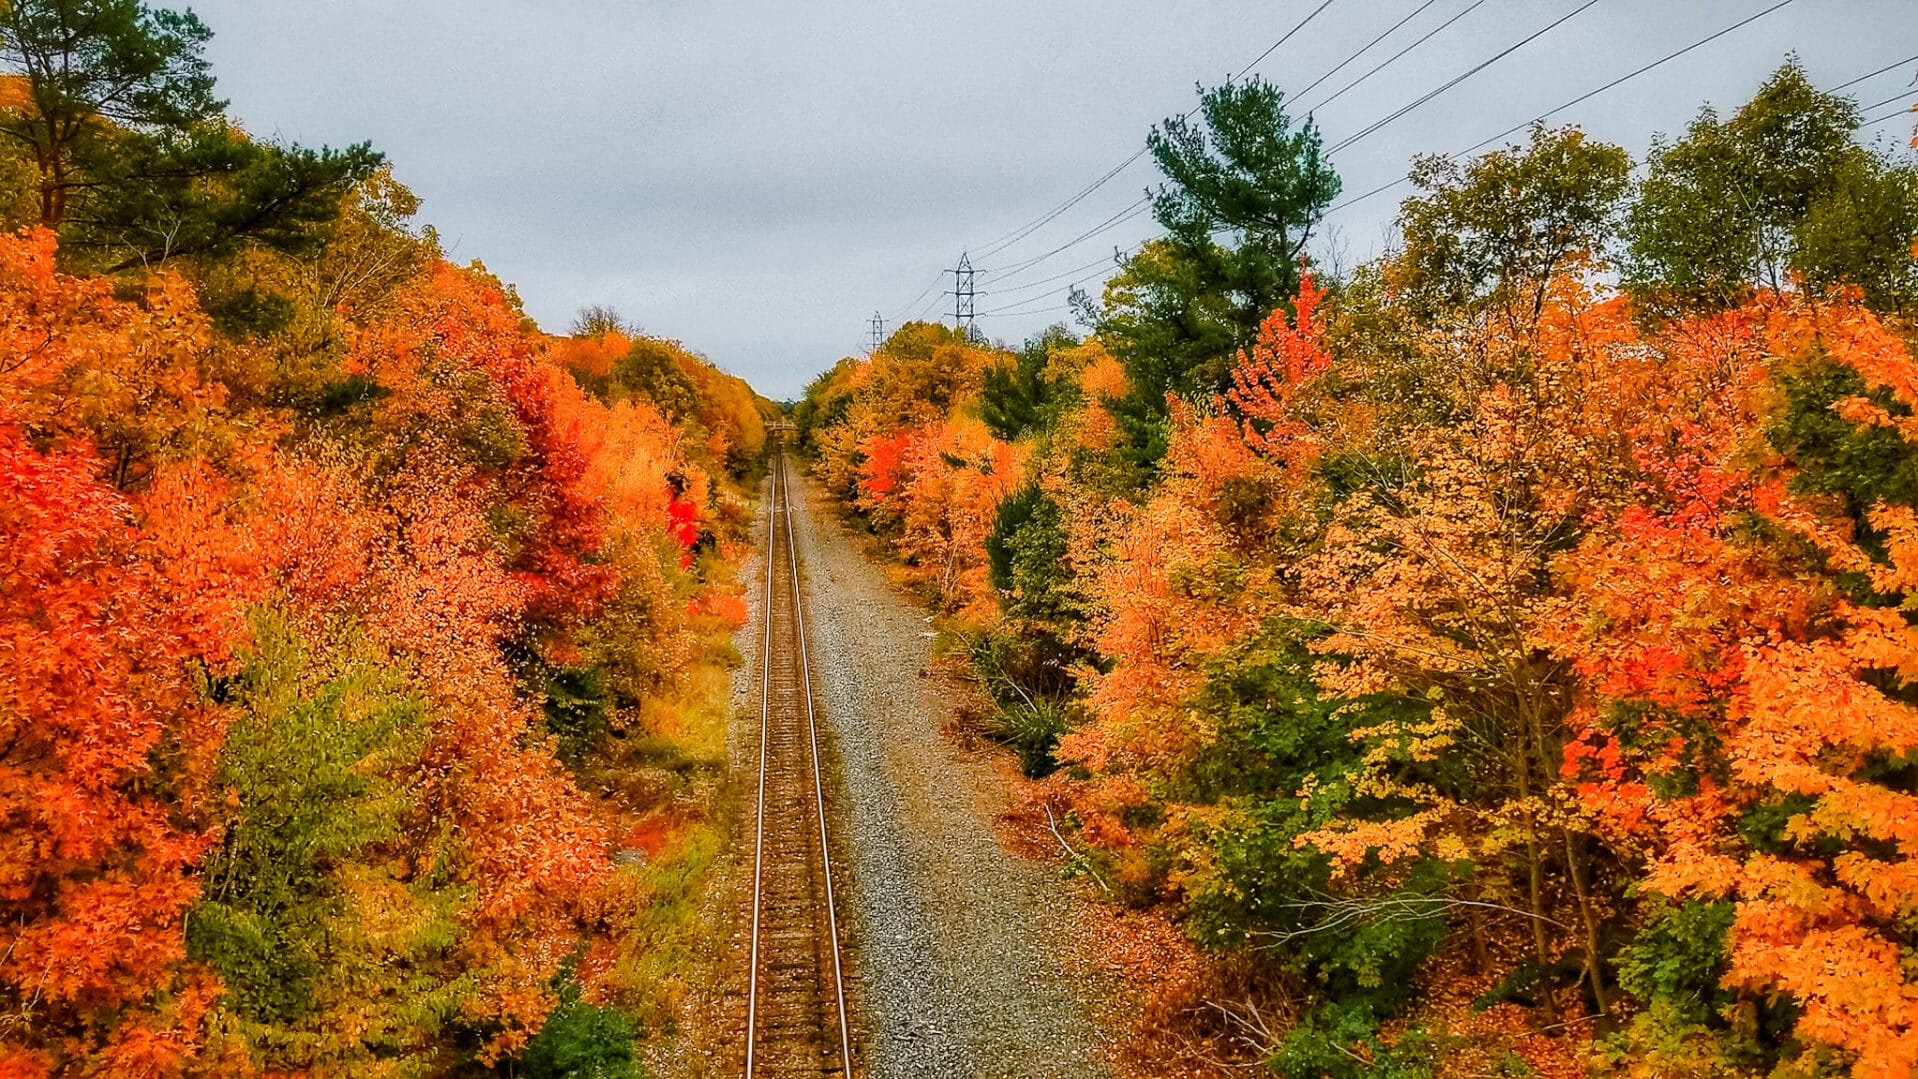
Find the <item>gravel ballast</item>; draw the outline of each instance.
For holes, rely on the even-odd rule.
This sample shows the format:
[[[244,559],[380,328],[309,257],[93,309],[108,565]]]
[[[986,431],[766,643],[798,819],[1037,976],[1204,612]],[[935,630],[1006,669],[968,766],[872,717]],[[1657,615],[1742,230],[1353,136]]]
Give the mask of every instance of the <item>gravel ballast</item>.
[[[1100,1060],[1093,989],[1068,974],[1069,903],[1055,867],[1016,858],[996,841],[991,820],[1011,802],[1006,782],[991,759],[953,744],[940,733],[952,718],[956,693],[931,675],[931,634],[925,613],[900,594],[813,486],[794,487],[794,509],[815,690],[836,758],[834,843],[843,913],[852,916],[859,1008],[867,1034],[866,1069],[872,1077],[1098,1077],[1112,1074]]]

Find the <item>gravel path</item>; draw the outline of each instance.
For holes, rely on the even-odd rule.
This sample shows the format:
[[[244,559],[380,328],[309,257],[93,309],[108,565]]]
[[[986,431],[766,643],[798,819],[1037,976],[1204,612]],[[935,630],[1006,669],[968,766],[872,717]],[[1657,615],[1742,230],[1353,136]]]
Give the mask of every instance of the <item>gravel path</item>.
[[[838,789],[835,858],[846,862],[844,897],[853,915],[859,1002],[869,1040],[866,1060],[873,1079],[900,1077],[1103,1077],[1112,1074],[1101,1061],[1093,1015],[1097,990],[1069,976],[1068,902],[1053,867],[1013,857],[994,838],[990,820],[1009,804],[1009,793],[991,760],[952,745],[939,733],[951,716],[954,695],[929,676],[931,634],[924,613],[905,600],[833,515],[823,496],[808,484],[795,513],[816,692],[836,749]]]

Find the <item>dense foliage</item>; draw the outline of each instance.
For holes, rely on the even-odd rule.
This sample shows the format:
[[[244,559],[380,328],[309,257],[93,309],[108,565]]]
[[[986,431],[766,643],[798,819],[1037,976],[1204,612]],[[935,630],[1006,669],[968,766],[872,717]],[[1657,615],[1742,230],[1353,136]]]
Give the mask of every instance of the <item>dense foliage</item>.
[[[1289,1077],[1482,1074],[1909,1075],[1918,1067],[1918,800],[1918,472],[1918,332],[1909,321],[1918,177],[1908,156],[1856,142],[1857,109],[1786,66],[1728,120],[1706,110],[1680,139],[1659,141],[1640,180],[1626,152],[1563,128],[1469,161],[1421,159],[1396,250],[1336,281],[1292,276],[1240,336],[1234,312],[1274,281],[1337,186],[1275,92],[1256,84],[1209,92],[1201,107],[1211,138],[1176,120],[1150,143],[1171,185],[1154,200],[1169,234],[1121,267],[1082,342],[1057,329],[1013,352],[917,323],[819,379],[798,409],[817,473],[895,547],[954,626],[1044,802],[1111,895],[1170,911],[1201,946],[1250,960],[1271,987],[1222,1043]]]
[[[669,1022],[684,966],[682,911],[716,840],[685,793],[722,770],[726,638],[745,613],[730,576],[745,507],[734,483],[755,467],[765,428],[750,390],[668,341],[543,335],[483,266],[454,267],[412,215],[417,203],[367,151],[309,152],[247,140],[221,118],[199,50],[207,35],[197,20],[120,0],[22,0],[3,9],[0,56],[13,66],[0,116],[2,174],[26,185],[0,203],[0,834],[0,1076],[443,1075],[508,1066],[521,1075],[639,1075],[636,1043]]]

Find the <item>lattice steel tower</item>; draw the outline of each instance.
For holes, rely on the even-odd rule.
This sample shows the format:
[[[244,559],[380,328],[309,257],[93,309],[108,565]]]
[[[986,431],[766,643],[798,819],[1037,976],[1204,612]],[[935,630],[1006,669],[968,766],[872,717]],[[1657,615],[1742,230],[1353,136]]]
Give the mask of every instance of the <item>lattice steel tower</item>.
[[[955,327],[969,338],[976,337],[974,272],[967,253],[962,253],[962,257],[954,270],[955,286],[953,293],[955,301],[954,313]]]

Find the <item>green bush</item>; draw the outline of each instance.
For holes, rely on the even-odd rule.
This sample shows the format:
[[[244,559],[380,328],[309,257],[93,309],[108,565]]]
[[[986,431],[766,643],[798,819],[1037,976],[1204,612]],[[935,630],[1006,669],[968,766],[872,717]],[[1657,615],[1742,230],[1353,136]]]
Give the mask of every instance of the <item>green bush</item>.
[[[1040,778],[1056,770],[1058,766],[1055,753],[1061,736],[1069,730],[1071,724],[1068,709],[1063,703],[1049,698],[1040,697],[999,709],[987,723],[988,732],[995,738],[1007,744],[1017,752],[1023,773],[1030,778]]]
[[[1326,1004],[1306,1014],[1286,1033],[1267,1062],[1275,1073],[1295,1079],[1434,1079],[1437,1075],[1438,1049],[1422,1029],[1414,1028],[1387,1044],[1377,1033],[1379,1019],[1368,1006]]]
[[[381,666],[378,654],[349,626],[328,637],[304,637],[286,616],[268,607],[251,614],[255,652],[224,692],[234,708],[219,762],[218,784],[228,793],[218,845],[204,860],[202,896],[187,913],[187,952],[220,975],[224,1007],[268,1070],[359,1074],[380,1064],[398,1074],[426,1074],[427,1062],[444,1054],[463,1002],[477,990],[476,975],[452,960],[470,890],[448,869],[448,844],[406,833],[418,810],[415,778],[431,718],[427,705],[414,696],[403,671]],[[338,1035],[343,1006],[356,1009],[352,1039]]]
[[[1733,994],[1719,986],[1727,965],[1726,939],[1737,909],[1732,901],[1703,902],[1689,901],[1679,905],[1661,903],[1631,943],[1620,950],[1614,962],[1620,987],[1642,1002],[1670,1007],[1678,1018],[1693,1023],[1707,1021],[1733,999]]]
[[[611,702],[603,670],[595,667],[554,667],[548,672],[542,709],[546,727],[557,739],[560,759],[575,766],[607,730]]]
[[[1059,765],[1055,755],[1059,740],[1072,726],[1070,698],[1075,686],[1070,668],[1078,653],[1049,634],[1041,632],[1014,632],[1003,630],[961,631],[949,640],[965,653],[975,675],[996,706],[983,725],[988,735],[1012,747],[1019,755],[1024,775],[1036,779],[1055,771]]]
[[[993,530],[984,541],[990,581],[998,592],[1002,609],[1012,618],[1043,624],[1056,624],[1073,616],[1076,606],[1070,594],[1071,577],[1067,554],[1067,536],[1062,508],[1035,483],[1029,483],[1000,502],[995,514]]]
[[[612,1008],[595,1005],[580,999],[578,985],[569,978],[561,987],[561,1002],[507,1070],[516,1079],[645,1079],[648,1074],[638,1057],[639,1028],[631,1018]]]
[[[1351,779],[1369,748],[1350,733],[1385,716],[1418,719],[1425,705],[1399,700],[1348,702],[1319,695],[1309,627],[1279,618],[1209,661],[1204,685],[1191,702],[1214,723],[1215,739],[1175,781],[1180,796],[1224,810],[1194,837],[1208,853],[1182,885],[1188,933],[1210,947],[1255,946],[1315,1001],[1276,1049],[1272,1062],[1279,1074],[1303,1077],[1387,1076],[1404,1079],[1434,1075],[1435,1048],[1422,1035],[1408,1034],[1386,1046],[1377,1026],[1401,1012],[1414,994],[1419,969],[1444,940],[1447,926],[1445,894],[1457,881],[1456,866],[1433,858],[1404,859],[1388,864],[1371,858],[1335,879],[1329,857],[1299,838],[1342,818],[1391,819],[1411,811],[1409,804],[1357,794]],[[1433,762],[1406,762],[1404,776],[1446,782]]]

